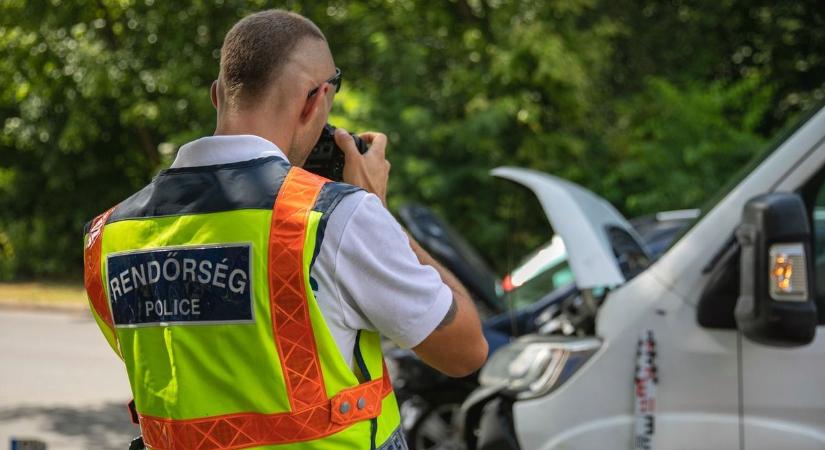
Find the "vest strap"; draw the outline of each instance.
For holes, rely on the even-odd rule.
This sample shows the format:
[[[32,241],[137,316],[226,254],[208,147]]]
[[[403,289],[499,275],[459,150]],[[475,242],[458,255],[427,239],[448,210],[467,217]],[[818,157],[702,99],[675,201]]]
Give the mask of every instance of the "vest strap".
[[[300,411],[274,414],[242,413],[194,419],[177,420],[140,415],[140,424],[146,446],[155,450],[225,450],[300,442],[322,438],[339,432],[356,422],[377,417],[381,414],[382,400],[393,392],[390,377],[385,368],[381,378],[342,391],[330,400],[311,406]],[[359,401],[363,397],[363,407],[359,409]],[[342,407],[346,401],[349,407]]]
[[[385,365],[381,378],[341,391],[330,400],[331,406],[331,423],[338,425],[347,425],[364,420],[378,417],[381,413],[383,398],[393,391],[389,375]]]
[[[113,321],[105,288],[102,281],[101,270],[101,257],[103,228],[115,208],[113,207],[97,217],[92,221],[84,248],[84,283],[91,305],[95,312],[110,330],[116,338]]]
[[[268,267],[270,300],[273,330],[292,411],[299,411],[327,401],[327,396],[308,308],[303,260],[305,239],[310,212],[323,186],[328,180],[293,166],[288,173],[275,201],[270,230]]]

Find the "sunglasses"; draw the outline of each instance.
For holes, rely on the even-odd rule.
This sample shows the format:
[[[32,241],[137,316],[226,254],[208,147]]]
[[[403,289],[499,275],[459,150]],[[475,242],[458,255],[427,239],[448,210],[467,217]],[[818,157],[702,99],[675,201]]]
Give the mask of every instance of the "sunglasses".
[[[336,94],[340,90],[342,79],[342,73],[340,69],[336,68],[335,75],[317,87],[310,90],[307,96],[308,99],[315,95],[324,84],[328,83],[334,86]]]

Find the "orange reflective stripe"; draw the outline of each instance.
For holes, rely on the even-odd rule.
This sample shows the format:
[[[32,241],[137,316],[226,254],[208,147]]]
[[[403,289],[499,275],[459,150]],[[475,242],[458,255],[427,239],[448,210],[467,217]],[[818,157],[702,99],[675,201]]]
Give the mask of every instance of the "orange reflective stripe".
[[[348,425],[363,420],[378,417],[381,412],[383,398],[392,391],[391,380],[384,366],[384,372],[382,377],[339,392],[331,401],[331,422],[340,425]]]
[[[93,219],[84,248],[84,283],[90,302],[96,313],[106,325],[114,331],[114,326],[105,289],[103,285],[101,274],[101,265],[100,261],[101,255],[103,229],[106,222],[114,210],[114,207]]]
[[[140,415],[140,423],[144,441],[147,447],[156,450],[225,450],[300,442],[326,437],[342,430],[356,422],[377,417],[381,412],[381,400],[392,392],[391,382],[385,368],[384,377],[343,391],[331,400],[295,412],[272,414],[244,413],[216,416],[200,419],[176,420]],[[349,413],[342,413],[340,406],[345,401],[350,402]],[[357,408],[360,397],[365,399],[364,408]]]
[[[271,312],[275,339],[279,354],[292,411],[297,411],[327,401],[327,397],[308,308],[304,277],[303,256],[306,230],[310,212],[322,187],[327,180],[302,169],[292,167],[286,177],[275,202],[270,231],[268,267]]]

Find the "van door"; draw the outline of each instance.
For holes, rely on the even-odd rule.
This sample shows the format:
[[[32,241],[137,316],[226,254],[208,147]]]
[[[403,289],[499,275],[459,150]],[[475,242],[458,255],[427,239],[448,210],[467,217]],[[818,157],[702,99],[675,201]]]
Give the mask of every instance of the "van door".
[[[798,191],[806,202],[811,223],[815,267],[813,276],[820,322],[814,342],[806,346],[797,348],[783,348],[760,345],[741,336],[742,362],[740,375],[744,420],[742,429],[745,449],[773,449],[782,448],[805,449],[821,449],[825,448],[825,360],[825,263],[825,143],[821,139],[808,154],[808,158],[794,168],[776,190],[781,191]]]

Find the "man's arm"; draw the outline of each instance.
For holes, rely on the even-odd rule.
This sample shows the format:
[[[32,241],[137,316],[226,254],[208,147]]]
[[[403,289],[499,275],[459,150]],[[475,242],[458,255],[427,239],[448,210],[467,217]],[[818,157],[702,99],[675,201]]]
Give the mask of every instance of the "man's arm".
[[[488,351],[487,343],[482,333],[480,321],[473,301],[460,281],[449,271],[432,258],[415,240],[410,237],[410,245],[419,262],[435,269],[442,281],[452,291],[452,303],[441,322],[426,338],[412,349],[428,364],[447,375],[456,377],[465,376],[479,369],[485,362]],[[345,156],[344,179],[348,183],[360,186],[377,195],[384,205],[390,166],[385,157],[386,137],[379,133],[365,133],[360,136],[370,144],[370,149],[363,156],[358,152],[350,135],[345,130],[338,128],[335,136],[337,144],[343,151]]]
[[[449,287],[453,294],[452,305],[442,321],[431,334],[413,349],[426,363],[448,375],[456,377],[467,376],[480,368],[486,360],[488,352],[488,345],[481,331],[481,324],[474,304],[466,289],[456,277],[433,258],[410,235],[410,245],[421,264],[432,266],[438,273],[444,283]]]

